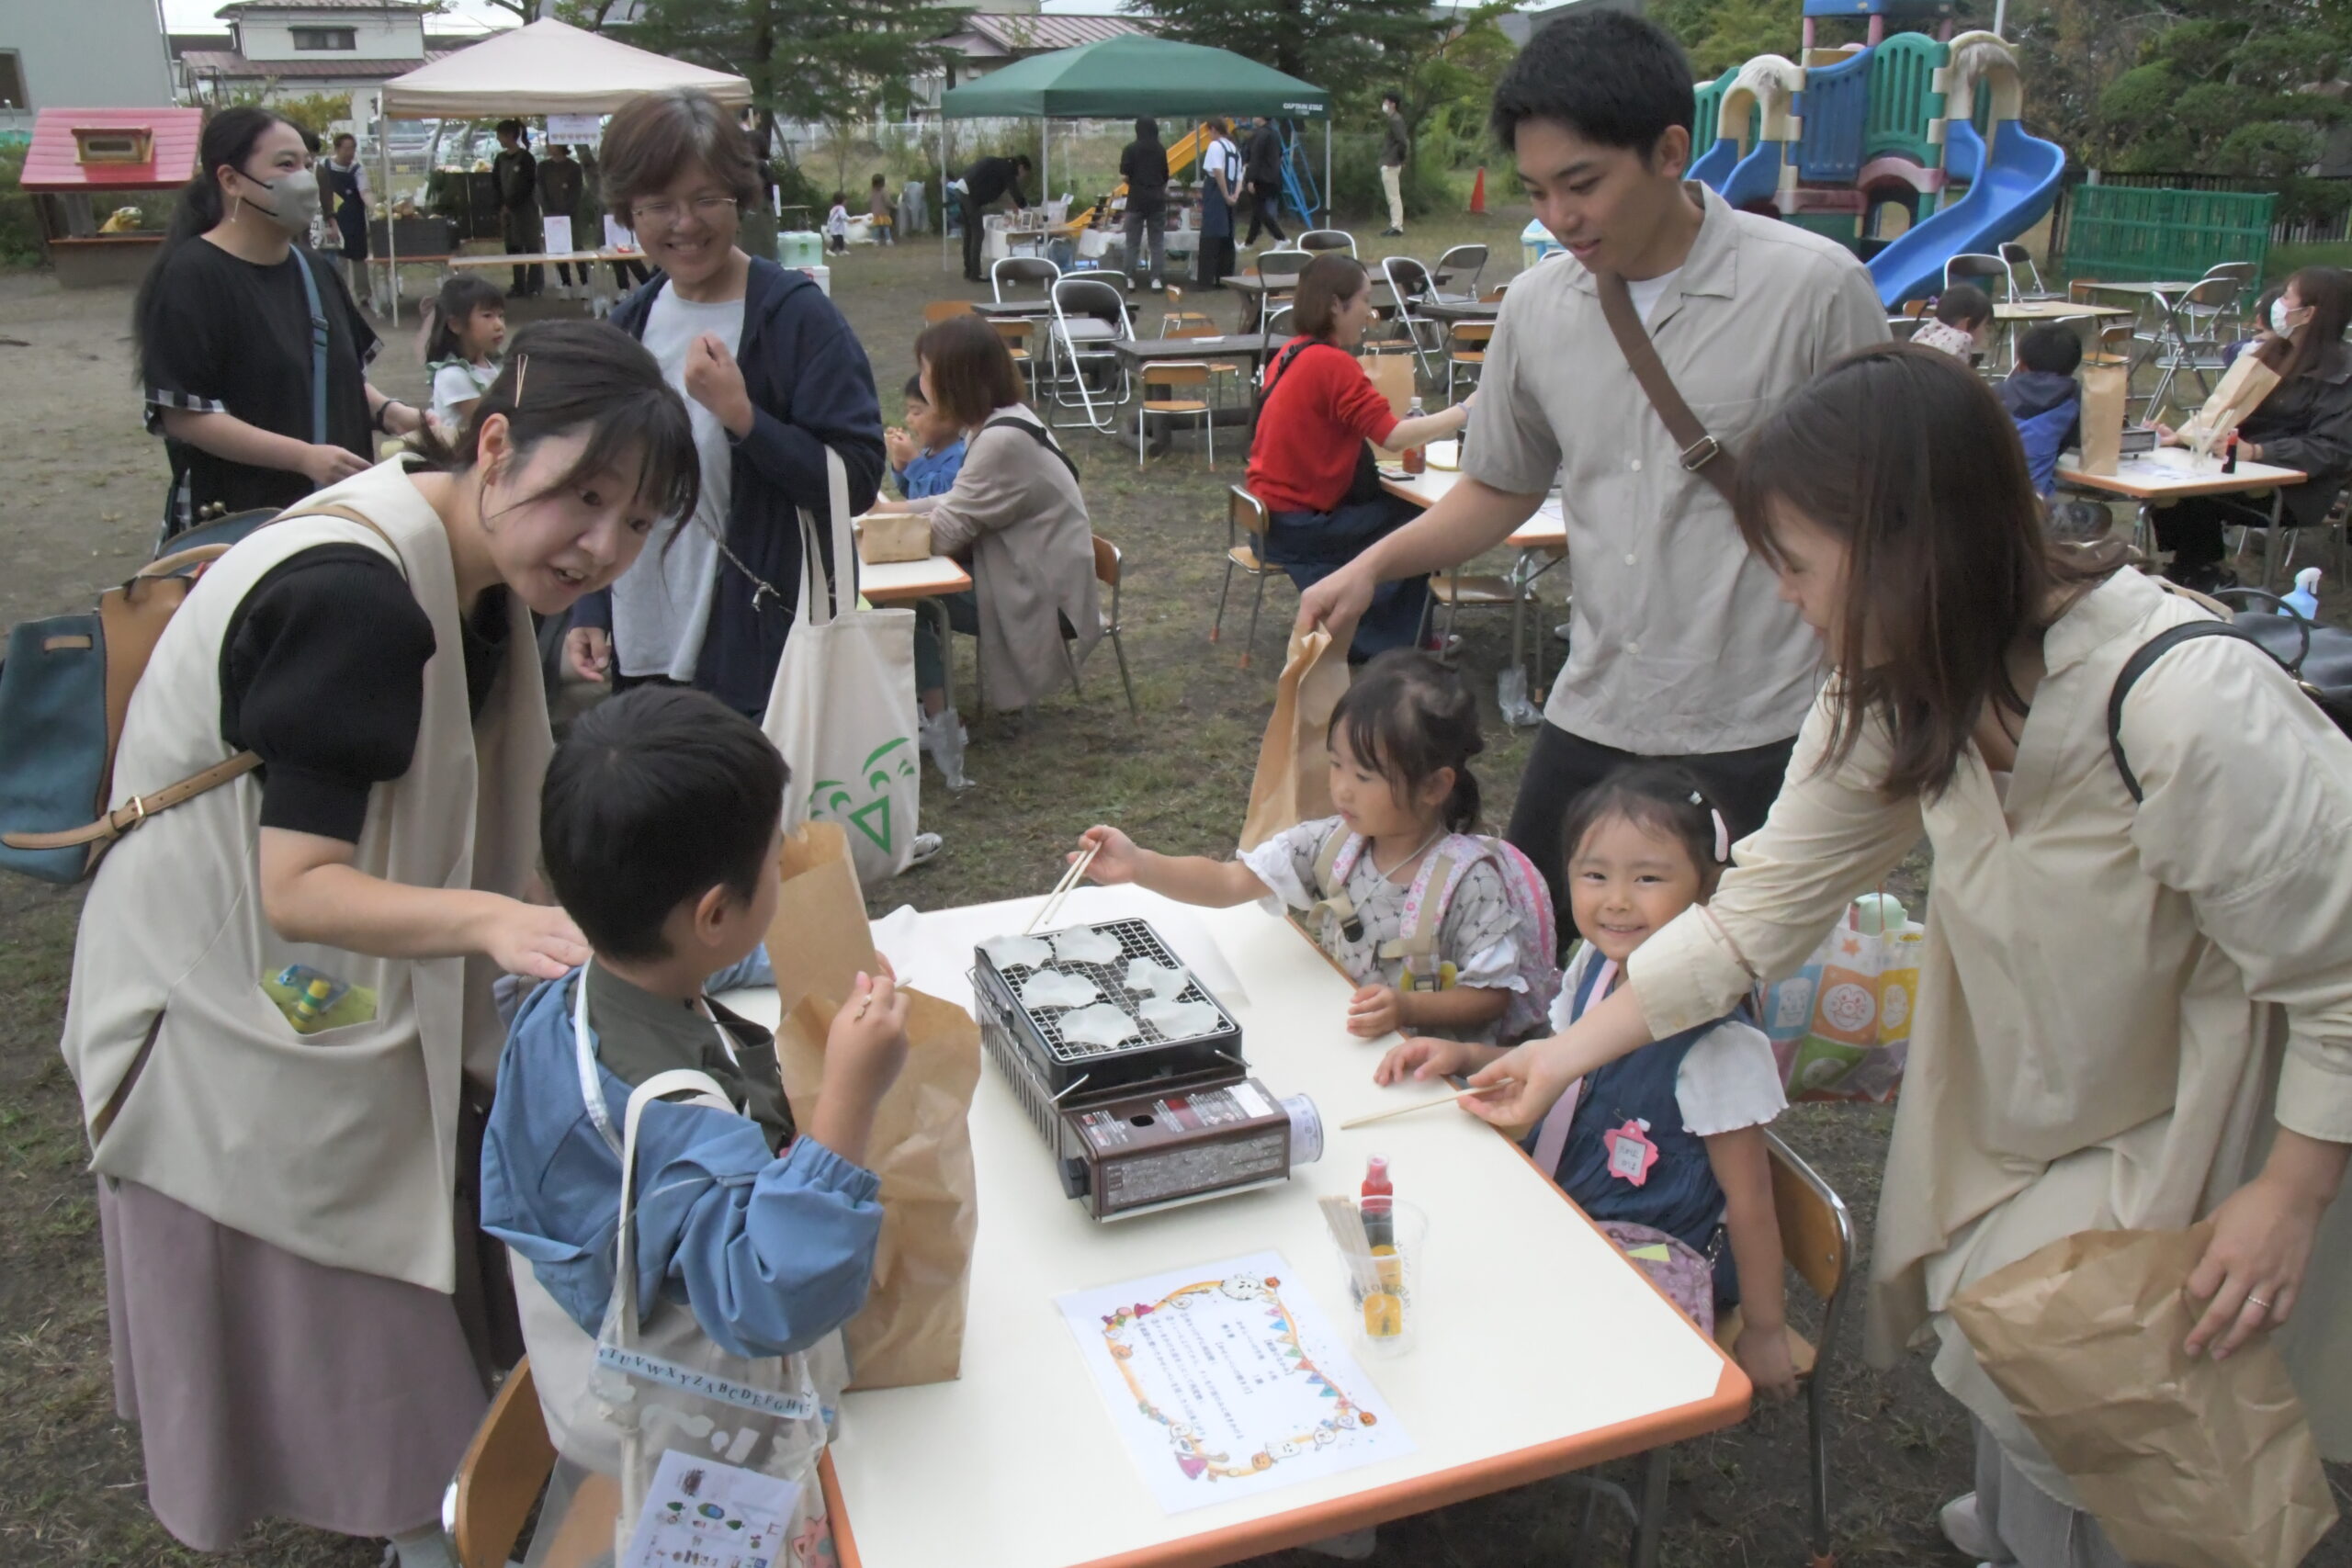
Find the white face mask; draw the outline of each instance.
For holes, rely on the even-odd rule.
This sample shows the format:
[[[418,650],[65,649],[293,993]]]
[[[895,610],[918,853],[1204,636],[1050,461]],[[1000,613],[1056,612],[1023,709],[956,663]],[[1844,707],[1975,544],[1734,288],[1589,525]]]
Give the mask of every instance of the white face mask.
[[[2270,312],[2270,325],[2274,333],[2281,337],[2290,335],[2292,329],[2292,319],[2299,311],[2290,310],[2286,299],[2282,297],[2273,301]]]
[[[249,182],[273,193],[275,207],[266,207],[247,197],[245,203],[273,220],[291,236],[298,238],[307,235],[321,211],[322,200],[317,176],[311,169],[299,168],[284,172],[274,183],[245,176]]]

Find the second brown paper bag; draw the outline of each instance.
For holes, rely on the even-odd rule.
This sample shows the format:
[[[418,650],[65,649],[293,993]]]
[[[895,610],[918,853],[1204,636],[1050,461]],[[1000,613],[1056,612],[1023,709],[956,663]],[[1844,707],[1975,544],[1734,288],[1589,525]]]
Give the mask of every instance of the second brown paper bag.
[[[2081,367],[2080,456],[2084,472],[2112,477],[2118,471],[2129,384],[2128,363],[2115,358],[2087,358]]]
[[[2065,1237],[1978,1280],[1955,1295],[1949,1307],[1984,1370],[2128,1562],[2165,1568],[2268,1568],[2300,1562],[2336,1518],[2313,1436],[2279,1352],[2265,1335],[2222,1361],[2189,1358],[2182,1347],[2199,1314],[2182,1291],[2211,1235],[2211,1224],[2190,1230],[2086,1232]]]
[[[948,1381],[958,1376],[978,1206],[967,1119],[979,1072],[979,1035],[971,1015],[950,1003],[910,989],[909,1055],[904,1069],[877,1109],[867,1163],[879,1179],[884,1217],[867,1303],[843,1328],[855,1389],[891,1387]],[[799,1126],[810,1125],[821,1083],[826,1036],[840,1001],[876,962],[860,890],[841,825],[814,821],[787,836],[781,857],[782,885],[769,943],[780,999],[777,1052],[786,1094]]]
[[[1273,710],[1262,740],[1238,848],[1246,852],[1297,823],[1331,816],[1327,736],[1332,712],[1351,682],[1344,648],[1335,646],[1331,634],[1318,626],[1303,634],[1294,631],[1278,686]]]

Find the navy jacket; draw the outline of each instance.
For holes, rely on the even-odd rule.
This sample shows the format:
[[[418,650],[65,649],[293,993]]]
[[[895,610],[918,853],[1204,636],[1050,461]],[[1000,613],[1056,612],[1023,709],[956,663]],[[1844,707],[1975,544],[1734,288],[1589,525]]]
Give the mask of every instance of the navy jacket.
[[[717,566],[718,586],[694,684],[754,718],[763,713],[793,614],[801,561],[797,508],[824,519],[829,500],[823,450],[830,446],[844,460],[853,513],[864,513],[876,498],[886,463],[878,400],[868,359],[844,318],[807,274],[753,256],[747,287],[744,328],[737,356],[754,411],[753,427],[743,438],[731,438],[731,492],[725,535],[727,549],[782,598],[765,596],[723,555]],[[658,274],[613,311],[612,322],[640,339],[653,301],[668,279]],[[584,597],[573,611],[573,625],[611,628],[611,602],[608,591]],[[830,536],[820,525],[829,572],[831,569]]]
[[[1996,394],[2018,426],[2037,493],[2048,496],[2054,484],[2058,456],[2079,442],[2080,388],[2074,376],[2018,368],[1996,386]]]

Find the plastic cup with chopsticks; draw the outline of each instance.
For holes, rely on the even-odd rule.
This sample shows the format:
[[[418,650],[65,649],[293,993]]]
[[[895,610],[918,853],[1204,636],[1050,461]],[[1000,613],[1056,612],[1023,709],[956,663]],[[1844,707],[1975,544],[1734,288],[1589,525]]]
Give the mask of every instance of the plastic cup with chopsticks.
[[[1357,1349],[1386,1358],[1406,1354],[1418,1343],[1420,1279],[1428,1233],[1427,1213],[1412,1203],[1389,1199],[1389,1214],[1376,1235],[1367,1235],[1356,1200],[1329,1197],[1321,1201],[1348,1291],[1351,1339]]]

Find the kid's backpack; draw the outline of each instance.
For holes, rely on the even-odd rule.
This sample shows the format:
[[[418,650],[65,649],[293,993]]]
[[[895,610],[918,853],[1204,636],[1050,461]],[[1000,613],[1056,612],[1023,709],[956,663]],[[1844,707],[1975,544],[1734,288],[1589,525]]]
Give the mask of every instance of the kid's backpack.
[[[1452,987],[1453,965],[1438,958],[1438,942],[1446,914],[1467,872],[1483,860],[1498,869],[1518,930],[1519,976],[1526,989],[1514,992],[1498,1029],[1498,1041],[1511,1042],[1548,1031],[1550,1010],[1560,987],[1555,917],[1548,887],[1528,857],[1506,840],[1483,835],[1455,833],[1444,837],[1425,858],[1407,895],[1402,937],[1381,946],[1379,957],[1403,960],[1406,989],[1433,991]],[[1342,828],[1330,833],[1318,853],[1313,872],[1318,908],[1328,909],[1354,940],[1362,933],[1345,884],[1369,840]]]
[[[220,519],[172,541],[186,546],[152,562],[119,586],[103,592],[94,611],[20,624],[11,629],[0,668],[0,867],[56,884],[73,884],[92,874],[107,849],[149,817],[238,778],[260,764],[258,756],[246,750],[199,773],[135,796],[111,812],[112,770],[131,694],[166,626],[210,563],[274,515],[263,512]],[[328,514],[375,526],[358,513],[337,507],[313,507],[303,514]]]

